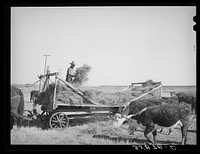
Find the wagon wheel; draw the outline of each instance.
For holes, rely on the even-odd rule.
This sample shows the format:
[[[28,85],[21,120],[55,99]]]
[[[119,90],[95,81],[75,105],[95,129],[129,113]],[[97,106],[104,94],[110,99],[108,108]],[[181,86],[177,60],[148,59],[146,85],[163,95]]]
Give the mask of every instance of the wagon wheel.
[[[57,128],[62,128],[60,129],[67,127],[68,127],[69,121],[68,116],[61,112],[57,112],[51,115],[53,116],[50,117],[49,124],[50,128],[54,129]]]

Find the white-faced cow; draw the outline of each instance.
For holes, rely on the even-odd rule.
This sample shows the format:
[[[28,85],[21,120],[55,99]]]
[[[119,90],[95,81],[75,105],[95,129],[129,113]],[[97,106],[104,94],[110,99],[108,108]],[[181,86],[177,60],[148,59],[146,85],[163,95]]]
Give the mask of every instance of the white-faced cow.
[[[173,96],[171,97],[167,98],[169,99],[160,99],[156,98],[146,99],[141,99],[134,101],[130,102],[130,103],[125,109],[124,107],[124,111],[123,109],[121,113],[120,113],[122,117],[125,116],[132,114],[134,114],[138,112],[144,108],[150,106],[158,105],[166,103],[169,104],[179,103],[179,101],[177,97],[178,96]]]
[[[158,105],[166,103],[167,104],[179,103],[179,101],[177,97],[178,96],[172,96],[174,97],[170,97],[166,99],[167,98],[163,99],[154,98],[148,99],[142,99],[130,102],[130,103],[120,114],[116,114],[113,118],[119,122],[115,123],[116,127],[118,125],[120,125],[127,119],[125,118],[126,119],[122,118],[125,117],[131,114],[134,114],[138,112],[144,108],[150,106]],[[135,128],[130,121],[128,121],[129,123],[129,131],[131,132],[136,130],[137,126],[136,124]],[[171,132],[171,128],[169,131],[169,135]],[[162,132],[162,129],[161,130]]]
[[[156,142],[157,130],[160,127],[170,127],[176,124],[181,122],[182,141],[181,142],[182,145],[186,143],[187,133],[188,128],[190,123],[189,121],[190,119],[190,115],[191,111],[190,107],[187,103],[183,102],[180,103],[164,104],[146,107],[134,114],[130,114],[127,116],[125,116],[126,119],[130,119],[130,118],[135,121],[138,125],[142,125],[144,128],[144,135],[147,139],[149,141],[153,143],[155,143]],[[153,135],[153,140],[151,137],[151,132]],[[118,121],[117,123],[122,123],[122,121]]]

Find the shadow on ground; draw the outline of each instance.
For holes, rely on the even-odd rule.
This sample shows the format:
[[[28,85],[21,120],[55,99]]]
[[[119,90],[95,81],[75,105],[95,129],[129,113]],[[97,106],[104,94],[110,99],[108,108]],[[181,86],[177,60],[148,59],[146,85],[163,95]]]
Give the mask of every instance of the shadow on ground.
[[[107,140],[111,140],[115,142],[119,142],[122,141],[128,143],[141,144],[150,143],[145,139],[132,138],[122,137],[112,137],[105,135],[97,134],[99,135],[93,135],[94,138],[99,138]],[[174,141],[162,141],[158,140],[156,143],[156,144],[169,145],[174,144],[172,145],[176,144],[174,145],[178,145],[181,143]]]

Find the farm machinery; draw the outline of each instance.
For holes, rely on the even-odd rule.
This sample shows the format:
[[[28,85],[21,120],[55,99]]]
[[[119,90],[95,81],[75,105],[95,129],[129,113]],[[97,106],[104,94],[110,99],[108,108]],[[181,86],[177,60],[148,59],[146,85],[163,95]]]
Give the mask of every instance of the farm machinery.
[[[47,73],[43,75],[38,76],[39,80],[31,85],[32,86],[39,82],[39,95],[40,95],[44,94],[44,98],[48,98],[46,102],[45,103],[47,104],[42,104],[42,102],[32,101],[33,103],[33,110],[29,112],[29,117],[35,117],[35,119],[40,119],[42,123],[42,128],[61,129],[68,127],[70,119],[79,118],[77,117],[81,117],[101,116],[99,115],[107,116],[111,117],[117,113],[121,112],[123,108],[127,106],[130,102],[141,98],[149,94],[153,94],[157,97],[161,97],[161,90],[162,86],[161,83],[158,83],[152,88],[146,92],[145,92],[136,98],[122,105],[104,105],[100,103],[94,101],[90,99],[86,96],[79,90],[77,89],[71,84],[65,81],[59,77],[59,73],[58,72],[50,73],[47,68]],[[82,97],[83,100],[86,100],[81,104],[70,104],[60,103],[57,99],[57,88],[59,84],[63,83],[66,87],[67,87],[74,93]],[[42,105],[41,109],[44,111],[40,114],[36,111],[35,106],[37,104]],[[54,77],[54,86],[50,85],[49,82],[51,77]],[[134,85],[138,84],[142,84],[140,83],[132,83],[131,86],[131,90],[134,90]],[[51,90],[52,95],[51,96],[47,93],[44,93],[49,90]],[[142,83],[143,87],[146,82],[145,82]],[[42,87],[42,82],[44,82],[44,83]],[[122,91],[129,89],[127,88]]]

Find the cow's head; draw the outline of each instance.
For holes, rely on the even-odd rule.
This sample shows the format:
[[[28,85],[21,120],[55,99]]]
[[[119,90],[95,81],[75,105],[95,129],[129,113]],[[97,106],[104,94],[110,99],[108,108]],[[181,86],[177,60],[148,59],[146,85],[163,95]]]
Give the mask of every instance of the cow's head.
[[[123,118],[121,114],[117,113],[116,113],[113,118],[114,122],[113,123],[114,127],[118,127],[123,124],[123,123],[126,119],[127,118]]]
[[[121,114],[117,113],[116,115],[115,113],[114,119],[113,117],[114,121],[113,123],[114,127],[118,127],[123,124],[123,122],[131,118],[133,115],[123,116]]]

